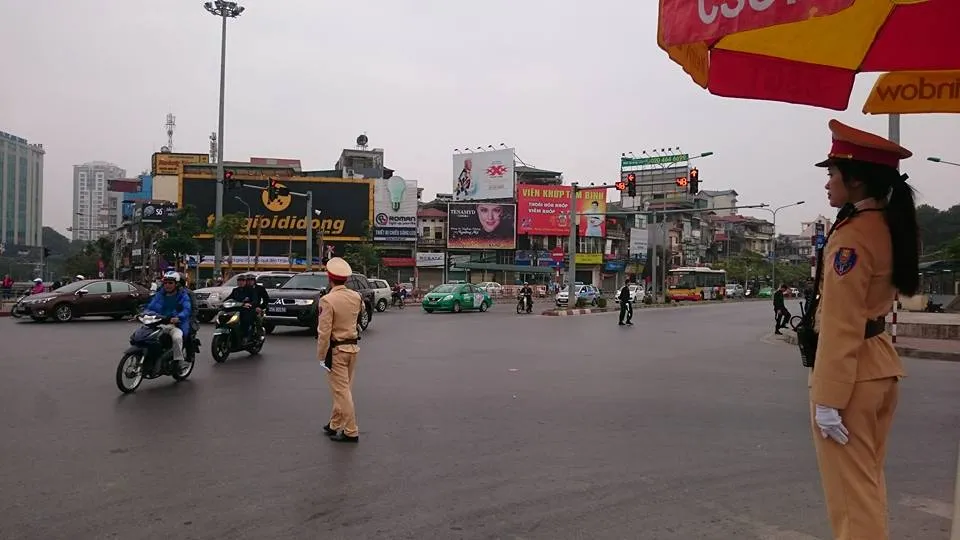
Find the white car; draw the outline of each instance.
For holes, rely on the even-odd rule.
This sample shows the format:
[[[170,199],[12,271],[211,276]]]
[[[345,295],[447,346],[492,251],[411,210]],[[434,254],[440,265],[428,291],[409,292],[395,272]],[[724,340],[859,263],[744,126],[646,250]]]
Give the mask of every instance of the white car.
[[[483,282],[476,284],[476,287],[482,290],[492,297],[499,297],[502,295],[503,287],[501,284],[494,282]]]
[[[374,307],[379,312],[385,311],[388,305],[390,305],[392,298],[392,289],[386,280],[377,278],[368,279],[374,294]]]
[[[643,298],[645,293],[642,285],[633,284],[629,286],[630,303],[635,304]],[[620,301],[619,297],[620,293],[620,289],[619,288],[614,295],[614,300],[618,305]]]
[[[745,292],[743,286],[739,284],[733,283],[729,283],[725,285],[726,298],[742,298],[745,296]]]

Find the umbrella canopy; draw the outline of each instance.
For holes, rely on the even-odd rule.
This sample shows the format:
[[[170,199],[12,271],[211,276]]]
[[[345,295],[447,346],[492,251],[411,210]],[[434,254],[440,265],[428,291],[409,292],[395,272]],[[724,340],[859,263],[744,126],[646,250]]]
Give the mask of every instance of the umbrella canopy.
[[[813,12],[797,12],[796,5],[815,3],[805,0],[739,0],[735,3],[716,0],[688,0],[687,4],[707,5],[764,7],[764,19],[749,26],[756,29],[739,31],[728,24],[726,29],[676,32],[675,24],[691,25],[690,20],[682,20],[669,8],[678,0],[661,0],[658,43],[695,81],[715,95],[802,104],[838,110],[847,109],[856,73],[863,72],[960,69],[960,41],[952,34],[960,25],[960,0],[853,0],[817,0],[825,9]],[[707,27],[719,25],[725,13],[722,6],[714,19],[699,17],[696,21]],[[719,34],[715,39],[682,43],[682,38]],[[727,7],[727,16],[736,11]]]
[[[951,71],[914,71],[885,73],[879,77],[869,95],[863,109],[865,114],[918,114],[941,113],[960,113],[960,69]]]

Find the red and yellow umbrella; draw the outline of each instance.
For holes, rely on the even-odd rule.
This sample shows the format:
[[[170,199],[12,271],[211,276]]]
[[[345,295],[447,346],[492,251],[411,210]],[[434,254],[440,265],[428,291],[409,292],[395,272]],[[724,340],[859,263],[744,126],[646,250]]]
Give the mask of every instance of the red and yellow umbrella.
[[[858,72],[873,72],[917,70],[934,71],[960,69],[960,40],[951,33],[960,28],[960,0],[660,0],[658,43],[699,85],[720,96],[795,103],[839,110],[847,108],[855,76]]]

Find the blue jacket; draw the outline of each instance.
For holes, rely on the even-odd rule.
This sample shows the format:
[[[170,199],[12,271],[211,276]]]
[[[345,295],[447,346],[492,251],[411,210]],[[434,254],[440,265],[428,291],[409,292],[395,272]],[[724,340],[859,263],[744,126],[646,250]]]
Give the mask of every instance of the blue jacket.
[[[175,314],[179,319],[178,326],[186,337],[189,333],[192,308],[189,295],[182,287],[178,287],[177,292],[177,313]],[[162,314],[163,308],[165,291],[161,288],[151,299],[144,311],[160,314]]]

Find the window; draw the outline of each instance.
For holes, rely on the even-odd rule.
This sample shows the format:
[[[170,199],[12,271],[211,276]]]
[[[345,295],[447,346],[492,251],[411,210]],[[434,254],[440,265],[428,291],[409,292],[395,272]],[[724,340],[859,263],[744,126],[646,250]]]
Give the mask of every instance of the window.
[[[127,283],[115,281],[108,282],[109,291],[113,293],[123,293],[134,292],[130,286]]]
[[[99,281],[90,284],[83,288],[83,290],[86,290],[88,294],[109,294],[108,282],[104,281]]]
[[[434,234],[434,238],[438,240],[442,240],[443,238],[443,228],[439,228],[435,230]]]
[[[430,236],[430,227],[423,227],[422,232],[422,236],[425,238],[429,238]]]

